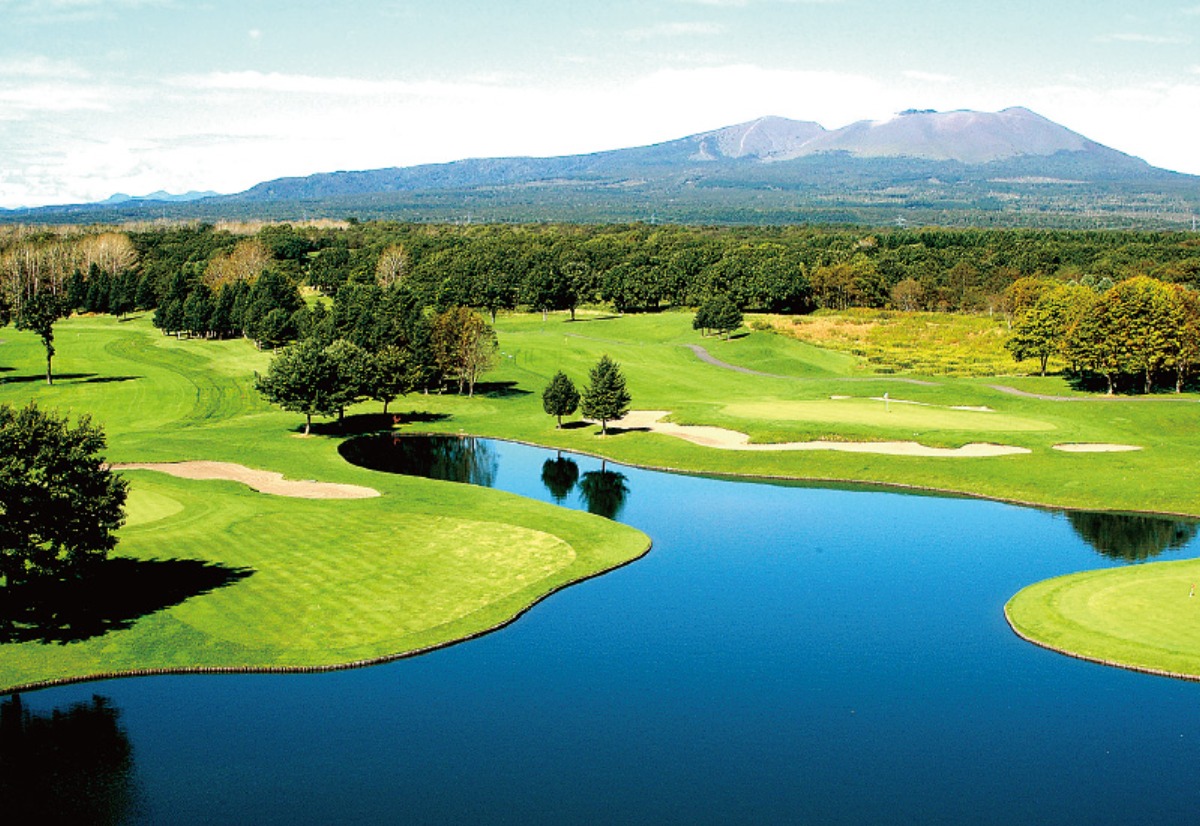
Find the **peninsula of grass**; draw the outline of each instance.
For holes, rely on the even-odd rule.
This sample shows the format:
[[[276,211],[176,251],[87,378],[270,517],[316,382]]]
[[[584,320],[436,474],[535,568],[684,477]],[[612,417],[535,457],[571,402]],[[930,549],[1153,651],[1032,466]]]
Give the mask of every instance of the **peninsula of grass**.
[[[1024,588],[1008,602],[1004,613],[1015,632],[1032,643],[1072,656],[1104,664],[1169,676],[1200,680],[1200,596],[1192,596],[1200,581],[1200,559],[1083,572],[1051,579]]]
[[[41,344],[9,329],[1,349],[0,401],[22,404],[31,399],[75,416],[87,412],[107,429],[110,461],[213,459],[282,472],[288,477],[358,485],[379,490],[380,497],[355,500],[298,499],[262,494],[235,482],[185,480],[148,470],[122,471],[131,482],[126,523],[116,552],[87,586],[6,598],[0,630],[0,690],[121,673],[223,669],[276,670],[338,666],[386,659],[452,643],[504,625],[554,591],[635,559],[649,548],[649,537],[625,525],[492,490],[378,473],[351,466],[337,454],[337,438],[296,436],[297,417],[266,407],[250,387],[254,369],[263,370],[268,357],[244,342],[191,342],[166,339],[142,320],[76,319],[59,324],[58,382],[51,388],[36,379]]]

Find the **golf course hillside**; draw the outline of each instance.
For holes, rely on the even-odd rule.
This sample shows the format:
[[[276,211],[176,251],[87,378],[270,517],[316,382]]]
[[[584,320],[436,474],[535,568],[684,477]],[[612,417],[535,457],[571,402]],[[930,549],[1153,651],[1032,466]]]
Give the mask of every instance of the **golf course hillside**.
[[[1061,377],[876,374],[858,358],[761,329],[720,339],[693,331],[690,312],[626,315],[579,312],[577,320],[558,314],[502,314],[497,318],[498,364],[475,384],[473,396],[431,392],[399,397],[384,417],[377,401],[348,408],[344,425],[320,417],[306,438],[303,415],[269,406],[253,387],[272,357],[246,340],[179,339],[154,329],[148,317],[75,316],[56,325],[55,384],[45,385],[43,345],[34,334],[5,327],[0,345],[0,403],[38,405],[73,417],[88,414],[108,435],[107,458],[130,483],[126,523],[103,575],[72,593],[44,594],[5,605],[0,628],[0,688],[144,670],[332,668],[393,657],[460,640],[502,625],[557,589],[628,562],[647,552],[651,538],[614,522],[486,489],[375,472],[351,465],[337,451],[346,436],[361,432],[472,434],[572,450],[635,465],[702,473],[903,486],[1066,508],[1200,515],[1192,474],[1200,455],[1194,436],[1199,408],[1193,393],[1116,398],[1076,391]],[[618,363],[632,398],[632,413],[600,435],[600,425],[567,415],[561,428],[543,409],[542,391],[559,370],[581,388],[602,355]]]

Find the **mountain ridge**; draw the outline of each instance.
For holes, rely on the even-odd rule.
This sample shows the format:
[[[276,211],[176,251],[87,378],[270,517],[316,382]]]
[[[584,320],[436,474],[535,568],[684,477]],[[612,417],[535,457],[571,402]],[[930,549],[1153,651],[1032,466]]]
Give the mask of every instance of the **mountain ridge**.
[[[226,214],[292,219],[304,215],[394,217],[409,220],[454,220],[465,212],[486,214],[490,220],[612,221],[658,216],[666,220],[732,222],[881,221],[887,213],[911,213],[916,221],[964,223],[1005,221],[1082,222],[1119,217],[1179,223],[1200,208],[1200,177],[1155,168],[1145,161],[1089,139],[1021,106],[995,112],[910,110],[880,121],[862,120],[831,131],[818,123],[770,116],[654,144],[575,155],[544,157],[473,158],[437,164],[321,173],[263,181],[242,192],[171,205],[155,204],[159,213],[198,217]],[[42,209],[64,220],[83,220],[97,205]],[[105,208],[117,215],[138,214],[138,204],[116,204]]]

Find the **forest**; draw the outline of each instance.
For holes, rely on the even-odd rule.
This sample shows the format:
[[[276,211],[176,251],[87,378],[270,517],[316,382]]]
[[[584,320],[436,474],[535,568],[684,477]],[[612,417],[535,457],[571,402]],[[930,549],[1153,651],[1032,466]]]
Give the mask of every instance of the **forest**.
[[[345,340],[373,354],[386,349],[396,370],[403,355],[404,388],[473,384],[479,372],[437,352],[435,329],[450,325],[452,312],[467,306],[489,317],[515,309],[544,313],[599,306],[623,313],[695,307],[720,296],[741,311],[797,314],[854,307],[1004,314],[1014,331],[1009,347],[1016,359],[1037,358],[1043,371],[1050,356],[1062,356],[1076,376],[1098,380],[1108,389],[1147,391],[1156,386],[1184,387],[1195,371],[1195,290],[1200,284],[1200,236],[1193,233],[1110,231],[776,227],[712,227],[669,225],[440,225],[350,221],[301,224],[185,224],[90,228],[7,227],[0,233],[0,319],[41,331],[52,356],[52,323],[72,313],[153,312],[154,323],[166,334],[215,339],[244,336],[269,349],[298,339]],[[304,301],[300,288],[307,288],[330,301]]]

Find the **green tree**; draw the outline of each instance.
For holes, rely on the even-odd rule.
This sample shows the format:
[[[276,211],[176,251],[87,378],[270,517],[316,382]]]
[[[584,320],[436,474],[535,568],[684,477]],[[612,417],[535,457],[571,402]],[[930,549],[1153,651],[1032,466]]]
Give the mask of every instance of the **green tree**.
[[[117,541],[115,533],[124,520],[127,481],[109,471],[101,454],[105,447],[104,433],[84,414],[73,428],[66,420],[30,404],[21,409],[0,404],[0,572],[9,588],[38,576],[69,577],[85,574],[92,565],[104,560]]]
[[[332,342],[323,352],[333,365],[335,376],[332,394],[339,422],[343,422],[345,408],[352,405],[366,396],[372,378],[371,373],[372,365],[370,355],[357,345],[343,339]]]
[[[542,398],[544,411],[549,415],[557,417],[557,428],[561,428],[563,415],[572,415],[578,408],[580,400],[580,395],[571,380],[562,371],[558,370],[544,390]]]
[[[26,297],[17,308],[15,321],[17,329],[34,332],[41,338],[46,354],[46,380],[48,385],[53,385],[52,360],[56,351],[54,345],[54,324],[69,314],[69,310],[60,296],[47,289],[41,289]]]
[[[435,318],[431,334],[431,343],[438,368],[444,376],[457,381],[459,395],[466,389],[468,397],[473,396],[474,386],[480,375],[495,366],[498,353],[498,347],[495,332],[487,322],[475,312],[467,307],[457,306],[446,310]]]
[[[337,391],[338,373],[336,366],[319,342],[310,340],[297,343],[278,352],[271,361],[265,377],[255,373],[255,387],[268,401],[290,412],[303,413],[306,417],[304,436],[310,433],[312,416],[329,416],[338,411]]]
[[[416,364],[404,350],[394,345],[388,345],[369,355],[368,378],[364,390],[366,397],[383,404],[383,414],[387,414],[389,404],[398,396],[405,395],[417,387],[421,379],[420,365]]]
[[[608,421],[622,418],[630,409],[631,397],[626,388],[626,382],[617,363],[613,361],[605,354],[591,370],[589,376],[589,383],[582,393],[581,402],[582,415],[586,418],[600,421],[602,425],[602,433],[606,435]]]

